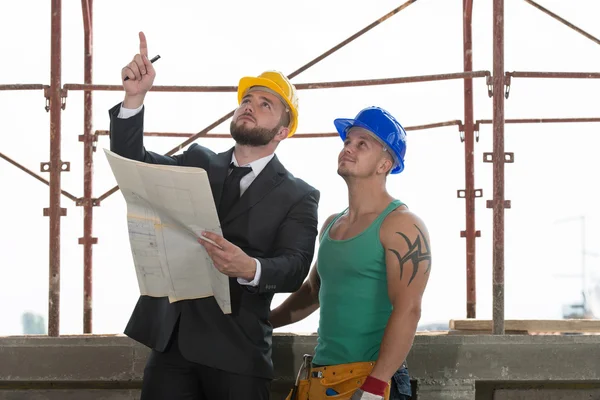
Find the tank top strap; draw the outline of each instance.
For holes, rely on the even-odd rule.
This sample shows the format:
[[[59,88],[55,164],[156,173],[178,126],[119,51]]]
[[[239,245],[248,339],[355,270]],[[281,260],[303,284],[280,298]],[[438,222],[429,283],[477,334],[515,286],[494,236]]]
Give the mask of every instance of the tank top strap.
[[[374,227],[379,228],[387,216],[396,209],[401,206],[405,204],[404,203],[397,199],[393,199],[390,203],[375,220],[372,225]]]

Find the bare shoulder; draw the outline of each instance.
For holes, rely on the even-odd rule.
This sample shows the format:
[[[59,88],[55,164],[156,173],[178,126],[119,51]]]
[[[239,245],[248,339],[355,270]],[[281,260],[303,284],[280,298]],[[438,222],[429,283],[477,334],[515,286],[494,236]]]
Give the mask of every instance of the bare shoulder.
[[[398,235],[405,236],[414,239],[420,237],[422,240],[429,241],[429,234],[425,222],[418,216],[403,205],[392,212],[387,216],[382,224],[380,237],[384,246],[390,241],[395,241],[398,237]]]
[[[323,230],[324,229],[338,216],[337,212],[336,214],[332,214],[328,217],[327,217],[322,226]]]
[[[338,214],[332,214],[326,219],[322,225],[319,236],[321,239],[324,233],[327,228],[335,218]]]

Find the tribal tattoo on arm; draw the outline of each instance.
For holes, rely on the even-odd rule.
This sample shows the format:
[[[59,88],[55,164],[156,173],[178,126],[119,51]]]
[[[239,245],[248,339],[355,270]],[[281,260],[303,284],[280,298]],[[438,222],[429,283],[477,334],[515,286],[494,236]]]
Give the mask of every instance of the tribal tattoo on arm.
[[[428,274],[431,267],[431,254],[428,242],[425,236],[416,224],[415,226],[419,233],[413,243],[405,234],[399,232],[395,232],[405,240],[408,246],[408,250],[406,254],[402,255],[395,249],[389,249],[398,259],[400,266],[400,278],[402,281],[404,267],[409,261],[412,262],[413,271],[407,286],[409,286],[419,271],[420,263],[423,262],[427,262],[427,267],[423,274]]]

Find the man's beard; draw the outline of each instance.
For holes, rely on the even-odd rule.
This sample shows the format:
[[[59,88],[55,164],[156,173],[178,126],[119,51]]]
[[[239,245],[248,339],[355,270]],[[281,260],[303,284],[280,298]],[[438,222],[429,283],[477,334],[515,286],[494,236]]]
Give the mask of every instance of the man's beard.
[[[352,174],[347,167],[338,167],[337,172],[337,173],[340,177],[345,178],[351,176],[352,176]]]
[[[270,143],[279,131],[280,127],[270,129],[258,127],[248,128],[244,124],[237,125],[233,120],[230,125],[230,132],[232,137],[236,142],[237,144],[255,147],[264,146]]]

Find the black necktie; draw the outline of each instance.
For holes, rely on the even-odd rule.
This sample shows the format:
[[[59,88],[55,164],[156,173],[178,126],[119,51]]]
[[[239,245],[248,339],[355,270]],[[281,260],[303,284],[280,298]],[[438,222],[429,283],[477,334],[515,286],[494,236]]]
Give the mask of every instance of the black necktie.
[[[237,167],[232,163],[230,166],[231,172],[225,180],[219,207],[219,219],[222,221],[227,215],[233,206],[240,198],[240,182],[243,177],[253,170],[251,167]]]

